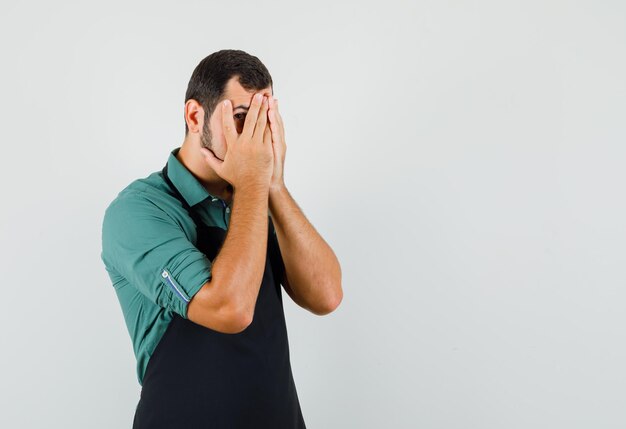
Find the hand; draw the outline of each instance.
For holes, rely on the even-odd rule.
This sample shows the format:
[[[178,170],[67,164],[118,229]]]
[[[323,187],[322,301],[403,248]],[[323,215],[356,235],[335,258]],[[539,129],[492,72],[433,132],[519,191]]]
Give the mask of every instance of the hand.
[[[284,164],[286,153],[286,145],[284,135],[284,128],[282,118],[278,110],[278,100],[270,96],[268,114],[270,125],[272,139],[273,155],[274,162],[272,176],[270,180],[270,189],[279,189],[284,186],[284,179],[283,175],[284,171]]]
[[[233,118],[232,106],[229,100],[221,103],[223,132],[226,140],[227,149],[223,162],[215,157],[212,152],[205,148],[200,148],[209,166],[213,168],[218,175],[232,185],[234,189],[250,186],[254,187],[260,186],[265,188],[269,187],[273,164],[273,155],[270,128],[267,123],[268,100],[258,92],[253,98],[250,108],[247,113],[242,133],[238,134]]]

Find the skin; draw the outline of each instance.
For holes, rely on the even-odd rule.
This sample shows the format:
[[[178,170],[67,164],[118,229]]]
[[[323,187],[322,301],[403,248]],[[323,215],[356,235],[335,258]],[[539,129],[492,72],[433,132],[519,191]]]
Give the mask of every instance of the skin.
[[[210,193],[232,205],[234,195],[242,195],[235,199],[235,205],[232,210],[229,232],[237,218],[237,203],[244,198],[254,201],[260,200],[262,204],[240,208],[241,222],[247,221],[242,212],[261,209],[261,214],[269,212],[275,227],[286,273],[281,283],[288,294],[298,305],[317,315],[325,315],[335,310],[343,298],[341,283],[341,268],[334,252],[306,218],[286,187],[284,179],[284,167],[286,146],[283,120],[271,87],[256,91],[247,91],[239,83],[236,76],[227,83],[223,99],[230,101],[230,107],[223,109],[220,102],[209,118],[208,125],[204,123],[204,112],[202,106],[194,100],[188,100],[185,106],[185,117],[189,130],[177,157]],[[258,134],[256,157],[248,150],[248,162],[237,164],[248,170],[245,180],[241,177],[233,184],[220,175],[225,173],[224,165],[230,144],[247,144],[247,140],[239,138],[244,134],[248,114],[253,114],[258,127],[258,116],[265,113],[267,133]],[[264,263],[267,230],[265,226],[265,240],[260,234],[253,246],[258,246],[260,251],[253,255],[261,255]],[[232,291],[246,290],[250,294],[247,298],[246,323],[251,319],[249,307],[257,300],[250,290],[240,286]],[[254,107],[253,96],[257,93],[266,96],[268,101],[266,111],[261,107]],[[197,316],[204,307],[192,308],[195,298],[190,302],[188,313],[191,320],[193,315]],[[266,154],[261,148],[267,148],[272,160],[270,168],[266,171],[264,162]],[[220,301],[214,296],[210,297],[208,291],[202,299],[204,303]],[[244,152],[239,152],[227,162],[234,164],[235,159],[244,160]],[[240,143],[233,143],[238,136]],[[248,111],[240,105],[250,107]],[[225,252],[225,245],[219,253]]]

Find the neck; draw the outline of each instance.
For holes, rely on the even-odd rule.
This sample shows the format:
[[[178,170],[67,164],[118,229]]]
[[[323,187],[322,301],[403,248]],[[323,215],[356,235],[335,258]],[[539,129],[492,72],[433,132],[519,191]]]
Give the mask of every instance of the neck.
[[[200,142],[195,142],[185,139],[176,157],[192,174],[205,188],[210,194],[219,197],[229,205],[232,198],[233,190],[231,185],[216,174],[215,172],[207,163],[199,149]]]

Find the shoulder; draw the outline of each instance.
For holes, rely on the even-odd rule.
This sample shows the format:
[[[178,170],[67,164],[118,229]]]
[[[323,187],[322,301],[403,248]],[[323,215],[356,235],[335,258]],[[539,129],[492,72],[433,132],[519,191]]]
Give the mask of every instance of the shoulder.
[[[163,179],[160,171],[153,173],[146,177],[137,179],[133,181],[121,190],[108,205],[105,210],[104,218],[106,219],[119,215],[129,215],[145,213],[160,212],[164,212],[168,204],[171,204],[173,195],[171,191]]]
[[[125,239],[138,234],[151,234],[155,228],[163,227],[165,223],[175,223],[171,215],[171,210],[168,205],[172,206],[171,197],[163,186],[165,184],[159,172],[155,172],[144,178],[136,179],[120,191],[110,203],[106,206],[102,220],[101,228],[102,236],[102,244],[106,248],[108,243]]]

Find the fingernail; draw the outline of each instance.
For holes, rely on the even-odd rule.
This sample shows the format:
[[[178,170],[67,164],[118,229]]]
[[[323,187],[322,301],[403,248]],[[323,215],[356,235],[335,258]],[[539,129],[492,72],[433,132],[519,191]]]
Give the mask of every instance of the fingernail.
[[[228,106],[228,100],[224,100],[223,102],[223,106],[225,107]]]
[[[255,97],[257,101],[260,101],[262,96],[262,94],[261,93],[257,93],[256,95],[255,93]]]

